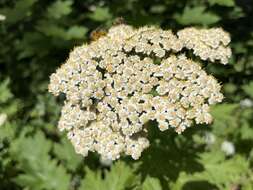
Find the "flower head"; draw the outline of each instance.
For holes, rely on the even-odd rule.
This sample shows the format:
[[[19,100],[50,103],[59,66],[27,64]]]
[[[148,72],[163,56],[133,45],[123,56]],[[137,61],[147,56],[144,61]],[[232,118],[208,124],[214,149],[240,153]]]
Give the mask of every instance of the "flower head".
[[[190,28],[179,31],[176,36],[172,32],[153,27],[143,27],[139,29],[135,29],[127,25],[118,25],[110,29],[107,35],[102,37],[88,45],[84,45],[76,48],[71,52],[68,60],[50,78],[49,91],[57,96],[61,93],[66,94],[66,99],[58,126],[61,131],[66,130],[69,138],[75,148],[76,152],[86,156],[89,151],[98,153],[105,159],[114,160],[119,158],[122,154],[131,155],[133,159],[138,159],[141,155],[142,151],[150,145],[147,138],[148,122],[152,120],[157,122],[161,131],[173,128],[177,133],[181,133],[193,123],[200,124],[204,123],[208,124],[213,120],[209,112],[209,105],[222,101],[223,96],[220,92],[221,87],[215,78],[205,72],[199,63],[188,58],[181,52],[183,48],[193,50],[194,54],[204,60],[217,61],[226,64],[231,52],[227,46],[230,40],[229,35],[220,29],[200,29]]]
[[[221,145],[221,149],[227,156],[231,156],[231,155],[235,154],[235,147],[233,143],[229,141],[224,141]]]
[[[0,15],[0,21],[2,21],[6,20],[6,16],[1,14]]]

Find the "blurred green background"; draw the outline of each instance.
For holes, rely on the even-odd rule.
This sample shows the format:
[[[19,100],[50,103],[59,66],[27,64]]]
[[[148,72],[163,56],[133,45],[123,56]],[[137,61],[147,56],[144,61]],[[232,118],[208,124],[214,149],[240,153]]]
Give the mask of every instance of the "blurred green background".
[[[0,190],[7,190],[123,190],[127,189],[160,190],[210,190],[222,189],[235,190],[253,190],[253,184],[253,25],[253,0],[247,0],[109,0],[0,0]],[[140,160],[136,161],[126,157],[112,163],[99,160],[98,155],[92,153],[85,159],[76,154],[64,134],[59,133],[56,126],[63,100],[52,96],[47,90],[50,74],[65,61],[70,51],[76,46],[88,42],[90,32],[99,27],[109,28],[117,17],[123,17],[127,23],[134,26],[155,25],[175,31],[188,26],[195,26],[204,28],[215,27],[222,27],[231,34],[233,55],[228,65],[210,64],[204,68],[211,73],[223,84],[224,102],[212,108],[212,113],[215,119],[211,126],[195,126],[187,130],[180,136],[171,130],[161,133],[155,126],[149,133],[151,145],[143,154]]]

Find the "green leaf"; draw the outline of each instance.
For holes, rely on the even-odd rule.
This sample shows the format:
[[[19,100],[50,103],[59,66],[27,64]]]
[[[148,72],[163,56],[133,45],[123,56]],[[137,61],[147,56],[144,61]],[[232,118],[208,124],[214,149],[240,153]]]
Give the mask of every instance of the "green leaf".
[[[63,163],[69,170],[74,171],[77,169],[78,165],[82,163],[83,159],[83,157],[77,154],[74,150],[73,146],[69,141],[68,139],[64,138],[61,144],[58,143],[54,144],[54,152],[56,155]]]
[[[9,140],[8,141],[10,144],[15,137],[15,131],[17,127],[16,125],[8,123],[4,124],[6,125],[0,125],[0,147],[1,149],[3,145],[3,141],[5,140]],[[0,156],[1,158],[1,154],[0,152]],[[1,113],[0,115],[1,117]]]
[[[156,4],[152,6],[150,10],[150,12],[157,14],[160,14],[166,11],[166,6],[165,6],[162,4]]]
[[[69,0],[64,1],[60,0],[59,0],[55,2],[49,7],[48,6],[47,13],[47,17],[51,18],[58,19],[71,13],[72,9],[71,7],[73,2]]]
[[[57,165],[57,160],[51,160],[49,154],[49,150],[50,152],[52,146],[51,141],[46,140],[45,136],[41,132],[37,132],[33,137],[28,137],[22,136],[13,142],[11,146],[10,152],[13,158],[18,162],[18,166],[22,173],[15,178],[15,182],[21,186],[28,187],[30,189],[45,190],[43,189],[65,190],[69,190],[70,177],[65,170],[61,165]]]
[[[247,84],[242,86],[242,88],[246,94],[250,96],[252,99],[253,97],[253,81],[251,81],[251,82]]]
[[[85,189],[92,190],[99,190],[103,189],[107,190],[106,189],[104,186],[103,181],[101,175],[101,173],[99,172],[95,172],[87,168],[86,169],[86,174],[84,179],[82,180],[81,185],[79,189],[80,190],[87,190]]]
[[[196,174],[200,177],[201,176],[207,180],[214,184],[216,184],[220,187],[227,187],[233,183],[240,180],[242,174],[244,173],[246,174],[248,168],[248,164],[249,164],[246,159],[241,156],[238,155],[230,159],[226,160],[224,159],[226,158],[220,159],[214,159],[212,158],[214,154],[218,155],[221,153],[217,152],[213,152],[212,154],[205,153],[201,155],[200,163],[204,164],[205,170],[202,174]]]
[[[67,39],[83,39],[85,38],[85,34],[89,31],[88,30],[86,27],[78,26],[72,26],[72,27],[68,29],[67,34]]]
[[[242,125],[240,129],[241,138],[245,140],[249,140],[253,139],[253,128],[247,123],[246,123]]]
[[[7,118],[11,117],[17,112],[20,107],[20,102],[19,100],[15,98],[10,89],[10,79],[9,78],[2,80],[0,83],[0,120],[0,125],[6,123]]]
[[[63,190],[68,190],[69,188],[69,184],[70,178],[67,174],[65,170],[62,166],[57,166],[57,164],[55,160],[42,160],[41,164],[38,161],[38,163],[40,167],[38,171],[27,171],[25,172],[27,173],[18,175],[15,179],[15,182],[20,185],[23,186],[29,187],[31,189],[35,189],[42,190],[46,189]]]
[[[114,163],[110,171],[105,171],[105,176],[103,180],[100,172],[92,171],[90,169],[86,169],[86,175],[84,179],[82,180],[80,189],[78,190],[87,190],[85,189],[94,190],[102,190],[100,189],[109,190],[120,190],[131,189],[137,186],[139,181],[139,177],[135,174],[133,169],[128,166],[123,162],[116,162],[118,163]]]
[[[224,104],[226,103],[222,104],[216,105],[211,108],[211,112],[215,119],[223,119],[228,120],[232,118],[230,117],[233,117],[232,111],[233,113],[237,107],[238,108],[239,105],[237,104]]]
[[[41,20],[37,26],[36,25],[37,30],[38,30],[43,33],[47,36],[52,37],[65,39],[67,37],[66,32],[64,28],[54,23],[49,22],[45,20]]]
[[[19,61],[20,59],[29,58],[36,55],[37,57],[42,56],[43,56],[48,53],[49,49],[47,49],[48,45],[49,44],[47,40],[45,40],[45,36],[41,33],[37,32],[26,32],[23,37],[23,38],[17,46],[17,50],[19,51],[18,57]]]
[[[231,19],[237,19],[241,18],[245,16],[245,14],[242,7],[236,6],[234,6],[232,10],[228,13],[228,17]],[[247,43],[248,42],[244,43],[247,44]]]
[[[206,11],[204,6],[198,6],[191,8],[186,6],[182,14],[175,13],[177,14],[173,15],[177,22],[183,25],[197,24],[204,25],[210,25],[216,23],[220,20],[220,17],[217,15],[209,11]]]
[[[36,158],[40,158],[42,159],[45,157],[47,157],[52,145],[51,142],[46,140],[42,132],[37,132],[34,137],[27,137],[29,138],[22,137],[18,138],[14,143],[13,141],[12,152],[17,156],[16,159],[18,159],[20,161],[24,160],[28,160],[32,162],[37,160],[36,159]]]
[[[10,8],[0,9],[0,13],[5,15],[6,17],[6,21],[12,24],[13,24],[24,19],[26,17],[31,15],[31,11],[30,10],[33,5],[38,1],[36,0],[19,0],[17,1],[16,2],[14,8]]]
[[[209,5],[213,5],[218,4],[216,5],[231,7],[235,5],[235,4],[234,0],[209,0],[207,1],[211,4]]]
[[[188,174],[185,172],[180,172],[180,174],[176,182],[174,183],[170,183],[170,185],[171,189],[176,190],[181,190],[187,183],[195,181],[205,181],[215,185],[221,189],[228,189],[230,188],[232,184],[239,184],[242,176],[246,174],[248,171],[249,162],[243,157],[241,156],[236,156],[227,160],[226,160],[224,156],[220,151],[215,151],[217,152],[213,152],[201,153],[199,161],[202,165],[203,163],[204,170],[201,172],[190,173]]]
[[[185,185],[189,182],[201,180],[203,179],[198,177],[200,176],[196,176],[195,174],[195,176],[191,174],[187,174],[185,171],[181,171],[183,172],[180,172],[178,177],[176,181],[177,182],[169,182],[170,189],[177,190],[182,190],[184,186]]]
[[[162,190],[162,189],[159,179],[157,179],[149,176],[147,177],[146,178],[143,184],[142,185],[142,190]]]
[[[39,22],[39,23],[36,27],[39,31],[50,37],[61,38],[65,40],[80,39],[84,39],[85,37],[85,35],[88,31],[89,30],[85,27],[80,26],[76,25],[71,27],[67,29],[57,24],[49,22],[45,20],[43,20]]]
[[[5,103],[14,96],[12,94],[8,87],[10,82],[10,80],[8,79],[6,79],[0,83],[0,103]]]
[[[92,20],[101,22],[111,20],[112,18],[112,16],[108,8],[105,8],[99,7],[97,8],[96,8],[94,12],[90,14],[89,15],[89,16]]]
[[[107,171],[106,173],[105,182],[105,186],[106,186],[108,190],[123,190],[127,188],[130,188],[135,186],[138,178],[138,175],[135,174],[133,169],[128,166],[123,162],[116,162],[118,163],[114,163],[113,167],[112,167],[110,172]]]
[[[212,124],[214,132],[221,135],[222,134],[226,135],[225,134],[229,131],[226,130],[230,130],[233,129],[237,126],[238,120],[236,116],[235,115],[236,110],[239,108],[239,104],[221,104],[213,106],[212,105],[211,112],[211,113],[214,118],[213,125]]]

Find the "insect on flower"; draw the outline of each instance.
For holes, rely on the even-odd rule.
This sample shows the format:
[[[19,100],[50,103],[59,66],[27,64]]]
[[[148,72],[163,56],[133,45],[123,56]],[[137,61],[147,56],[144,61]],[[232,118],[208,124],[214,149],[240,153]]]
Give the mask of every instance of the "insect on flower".
[[[98,28],[97,28],[90,33],[90,37],[91,41],[95,41],[104,36],[106,36],[107,32],[104,28],[100,27]]]

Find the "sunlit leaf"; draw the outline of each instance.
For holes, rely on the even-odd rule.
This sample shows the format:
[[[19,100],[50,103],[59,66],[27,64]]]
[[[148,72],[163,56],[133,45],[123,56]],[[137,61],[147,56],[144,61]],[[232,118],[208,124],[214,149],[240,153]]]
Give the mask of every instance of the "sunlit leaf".
[[[215,23],[219,21],[220,19],[220,17],[214,13],[210,12],[211,11],[206,11],[204,6],[197,6],[195,7],[185,7],[185,8],[182,14],[175,13],[177,14],[173,15],[177,22],[183,25],[197,24],[206,25],[210,25]]]

